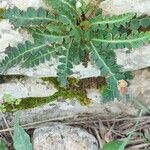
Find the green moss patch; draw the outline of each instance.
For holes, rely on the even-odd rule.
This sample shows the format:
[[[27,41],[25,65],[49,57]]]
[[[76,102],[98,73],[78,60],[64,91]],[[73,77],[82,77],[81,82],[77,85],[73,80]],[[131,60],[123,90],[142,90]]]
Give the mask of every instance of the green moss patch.
[[[65,88],[61,87],[59,83],[55,77],[48,77],[46,78],[42,78],[42,80],[51,83],[49,84],[54,84],[55,88],[58,90],[54,95],[47,97],[35,97],[23,98],[19,104],[20,105],[13,105],[6,103],[3,104],[7,112],[12,112],[12,111],[28,109],[38,107],[56,100],[63,99],[77,99],[80,101],[81,105],[87,105],[91,103],[91,101],[87,96],[86,89],[89,88],[93,88],[94,86],[99,89],[102,89],[103,85],[105,85],[105,79],[103,78],[95,78],[83,79],[79,80],[75,78],[70,78],[68,79],[69,83],[67,87]]]

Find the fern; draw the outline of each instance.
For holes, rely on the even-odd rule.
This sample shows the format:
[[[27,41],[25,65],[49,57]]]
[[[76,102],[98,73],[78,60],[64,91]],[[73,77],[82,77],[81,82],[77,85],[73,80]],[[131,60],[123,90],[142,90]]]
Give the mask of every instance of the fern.
[[[26,59],[22,65],[22,67],[31,68],[29,67],[34,67],[40,64],[46,62],[44,61],[49,61],[51,57],[55,57],[57,52],[60,51],[61,47],[60,46],[56,47],[49,47],[45,48],[44,52],[43,50],[39,51],[41,50],[37,51],[39,52],[33,53],[29,56],[33,58],[32,59],[28,58],[30,59]]]
[[[147,17],[136,18],[132,20],[131,21],[129,25],[129,26],[132,30],[136,30],[140,28],[141,27],[142,27],[146,28],[150,26],[150,17],[149,16],[145,16]]]
[[[96,64],[101,71],[101,75],[105,77],[106,77],[107,81],[107,83],[109,86],[109,100],[110,98],[110,92],[112,96],[112,98],[119,98],[121,97],[118,87],[118,81],[121,79],[126,79],[125,75],[123,74],[125,73],[120,72],[121,70],[121,66],[117,65],[115,61],[115,59],[111,59],[114,57],[111,55],[115,54],[111,51],[109,52],[107,52],[107,54],[109,53],[111,57],[110,56],[110,60],[107,55],[105,55],[98,50],[93,44],[91,41],[90,45],[91,43],[91,49],[92,49],[90,53],[91,60],[95,61]],[[108,88],[107,89],[108,91]]]
[[[62,84],[60,85],[63,86],[63,87],[67,85],[68,84],[67,79],[67,77],[73,73],[71,69],[73,68],[73,66],[70,60],[71,54],[70,56],[71,45],[72,47],[72,43],[71,41],[68,47],[69,48],[65,48],[65,55],[64,53],[63,57],[60,58],[60,63],[61,63],[58,67],[58,75],[57,73],[58,77],[58,81]]]
[[[42,39],[43,42],[47,41],[52,44],[53,43],[59,43],[59,44],[63,43],[63,40],[69,36],[65,35],[62,35],[58,34],[55,32],[50,32],[49,30],[45,30],[44,28],[44,30],[40,30],[36,29],[37,30],[31,31],[33,38],[38,40],[39,38],[40,42]]]
[[[58,58],[60,63],[57,69],[58,81],[60,81],[62,86],[66,86],[68,82],[67,77],[72,75],[73,73],[72,69],[74,64],[75,65],[80,63],[84,60],[85,54],[89,55],[91,61],[94,61],[97,66],[101,71],[102,76],[106,77],[107,81],[107,86],[103,93],[104,100],[113,100],[114,98],[121,99],[122,95],[119,90],[118,85],[118,81],[123,79],[126,80],[130,78],[130,73],[122,71],[121,66],[117,65],[116,61],[115,50],[119,48],[125,48],[134,49],[142,46],[150,41],[150,32],[147,31],[150,25],[150,20],[149,16],[145,16],[137,17],[135,13],[127,13],[122,15],[116,16],[104,16],[101,14],[101,10],[90,3],[86,5],[83,5],[83,1],[78,1],[79,7],[75,0],[45,0],[48,5],[48,9],[46,10],[42,8],[37,9],[29,8],[25,11],[20,10],[15,7],[2,12],[0,15],[3,18],[8,19],[16,28],[21,27],[31,33],[34,39],[34,44],[28,41],[19,44],[15,47],[10,48],[10,50],[6,52],[6,57],[0,63],[0,73],[3,74],[7,73],[8,69],[17,65],[28,68],[30,67],[34,67],[49,60],[53,57]],[[53,9],[49,9],[51,8],[51,4]]]
[[[34,43],[34,44],[28,41],[26,41],[25,44],[18,44],[18,46],[16,48],[14,47],[10,49],[11,50],[7,52],[7,55],[3,61],[1,62],[0,67],[0,71],[2,70],[4,74],[10,67],[14,66],[20,63],[20,61],[22,66],[27,60],[32,58],[31,56],[35,55],[38,51],[39,54],[44,48],[45,50],[49,48],[48,43],[49,42],[41,43],[39,41]]]
[[[49,12],[47,14],[47,11],[42,8],[40,8],[37,10],[33,9],[35,8],[30,7],[25,11],[20,10],[16,7],[12,8],[14,9],[9,8],[3,16],[4,18],[9,19],[9,20],[14,26],[19,27],[21,26],[26,27],[32,25],[36,25],[47,24],[52,21],[56,21],[53,15]]]
[[[125,14],[117,16],[111,16],[113,17],[109,16],[106,16],[104,17],[100,15],[95,18],[90,20],[91,22],[91,26],[96,26],[98,28],[104,29],[104,31],[107,27],[112,29],[114,26],[119,27],[120,27],[120,25],[126,26],[126,23],[130,22],[130,20],[136,15],[133,13],[128,13],[126,14]]]
[[[81,37],[81,30],[76,24],[75,20],[73,19],[72,18],[70,14],[68,14],[70,13],[65,11],[65,13],[61,14],[59,18],[64,24],[69,26],[71,31],[70,32],[70,36],[74,36],[75,40],[79,43],[80,43]]]
[[[138,33],[138,32],[128,35],[126,33],[121,35],[118,34],[114,36],[110,33],[109,33],[106,35],[105,36],[101,34],[100,36],[99,34],[97,38],[93,38],[92,40],[93,42],[97,42],[101,44],[105,44],[105,45],[110,47],[111,48],[115,49],[120,48],[124,48],[126,47],[130,49],[131,48],[137,48],[143,46],[144,44],[149,42],[150,40],[150,32],[142,33],[144,32]]]

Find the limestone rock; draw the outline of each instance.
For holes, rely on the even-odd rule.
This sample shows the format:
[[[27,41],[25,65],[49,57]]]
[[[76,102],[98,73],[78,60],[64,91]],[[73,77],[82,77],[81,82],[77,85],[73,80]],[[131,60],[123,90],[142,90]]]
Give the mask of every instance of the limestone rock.
[[[116,15],[128,12],[134,12],[138,14],[139,15],[150,14],[150,1],[148,0],[104,0],[106,1],[102,2],[100,7],[103,9],[104,13],[104,14],[108,14],[112,15],[114,14]]]
[[[127,53],[126,51],[127,49],[122,50],[120,49],[121,50],[116,50],[117,52],[117,63],[123,66],[124,70],[128,70],[131,71],[140,69],[145,68],[150,66],[150,53],[149,48],[150,50],[150,44],[148,45],[146,45],[141,48],[132,50],[132,52],[131,53]]]
[[[40,79],[34,78],[23,78],[21,79],[13,79],[11,80],[7,83],[0,84],[0,103],[4,102],[3,101],[2,98],[4,95],[5,94],[9,94],[16,98],[20,98],[35,97],[45,97],[53,95],[57,90],[54,86],[53,84],[49,84],[49,82],[44,81]]]
[[[56,121],[54,122],[62,120],[61,121],[67,118],[70,122],[71,119],[75,120],[79,118],[81,115],[81,117],[88,114],[90,116],[100,114],[98,115],[104,116],[108,114],[111,115],[112,113],[116,115],[122,114],[131,115],[137,115],[138,109],[133,104],[125,102],[119,102],[117,101],[104,104],[105,103],[96,103],[96,102],[89,105],[81,105],[78,99],[59,99],[59,101],[54,101],[41,106],[36,107],[31,109],[24,110],[20,110],[20,123],[23,125],[32,123],[41,122],[41,124],[49,125],[48,119],[50,122]],[[15,117],[16,113],[7,113],[6,111],[5,116],[9,126],[11,127],[14,125],[16,117],[15,119]],[[1,115],[0,116],[0,127],[5,125],[5,123]]]
[[[150,68],[146,68],[148,69],[139,70],[134,72],[134,79],[132,80],[130,88],[131,88],[132,93],[131,93],[134,97],[135,100],[138,100],[143,103],[146,107],[150,108]]]
[[[11,7],[15,6],[19,8],[20,9],[25,10],[29,7],[36,7],[34,8],[44,7],[45,5],[43,1],[44,0],[1,0],[0,2],[0,6],[3,7]]]
[[[33,136],[33,142],[34,150],[98,150],[98,143],[95,137],[82,129],[64,125],[59,124],[57,125],[56,125],[48,127],[43,127],[35,130]]]

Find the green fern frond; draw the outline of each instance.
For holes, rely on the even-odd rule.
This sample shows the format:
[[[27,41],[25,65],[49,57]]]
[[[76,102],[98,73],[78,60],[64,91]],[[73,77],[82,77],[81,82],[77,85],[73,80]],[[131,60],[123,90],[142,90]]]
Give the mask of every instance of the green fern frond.
[[[73,42],[71,47],[70,50],[70,57],[71,55],[70,60],[73,64],[78,65],[83,61],[84,57],[85,52],[84,54],[85,47],[83,47],[77,43],[75,42]]]
[[[19,9],[16,7],[13,8],[9,8],[6,12],[5,10],[5,14],[4,12],[3,15],[5,19],[9,19],[10,22],[16,27],[27,27],[32,25],[36,26],[35,25],[47,24],[52,21],[56,21],[53,15],[49,12],[48,12],[42,8],[40,8],[37,10],[35,10],[35,8],[30,7],[26,10],[28,11],[23,11]]]
[[[55,23],[57,22],[53,22],[49,24],[46,26],[46,29],[50,32],[54,32],[58,34],[60,34],[67,35],[70,30],[68,29],[70,28],[66,28],[68,27],[61,22]]]
[[[58,66],[58,71],[57,76],[58,74],[58,80],[61,84],[62,87],[64,87],[68,84],[67,77],[73,73],[71,69],[73,68],[72,62],[70,60],[71,54],[70,56],[70,51],[72,44],[72,43],[71,41],[68,47],[69,48],[65,48],[65,53],[59,60],[61,64]]]
[[[126,14],[125,14],[117,16],[104,16],[100,15],[95,18],[94,18],[90,20],[91,24],[92,27],[95,28],[103,29],[103,30],[107,28],[111,28],[111,30],[114,26],[118,27],[122,26],[120,25],[126,26],[126,23],[129,22],[130,22],[130,20],[136,15],[133,13],[128,13]]]
[[[103,102],[107,102],[112,101],[114,100],[113,95],[113,93],[111,89],[111,86],[107,85],[106,88],[105,86],[102,92],[101,91],[102,97]]]
[[[135,32],[137,33],[133,33],[129,35],[125,34],[127,33],[120,35],[118,34],[114,36],[110,33],[109,33],[106,35],[105,36],[101,34],[97,38],[93,38],[92,41],[95,42],[99,43],[100,44],[105,44],[105,47],[109,47],[111,49],[125,48],[126,47],[130,49],[131,48],[138,48],[142,46],[150,41],[150,32],[143,33],[142,31],[141,33]]]
[[[62,44],[62,43],[66,37],[67,38],[69,37],[67,36],[62,34],[62,35],[55,32],[50,32],[50,31],[46,29],[47,30],[43,29],[45,30],[40,30],[36,29],[36,30],[31,31],[33,38],[37,40],[39,39],[39,40],[44,42],[47,41],[52,44],[53,43],[57,43]]]
[[[149,16],[145,16],[147,17],[136,18],[132,20],[131,19],[130,25],[129,25],[132,30],[136,30],[140,28],[141,27],[142,27],[146,28],[150,26],[150,17]]]
[[[44,49],[49,49],[49,44],[48,42],[42,43],[38,42],[40,41],[34,43],[34,44],[28,41],[26,41],[25,44],[18,44],[17,47],[10,48],[10,50],[11,51],[7,52],[7,56],[4,58],[0,64],[0,69],[1,73],[5,74],[9,68],[13,67],[18,64],[23,65],[24,63],[25,62],[31,58],[33,58],[30,56],[34,56],[37,53]]]
[[[149,27],[150,25],[150,16],[147,16],[147,17],[140,19],[139,18],[140,26],[145,27]]]
[[[77,26],[75,22],[76,22],[76,21],[72,19],[71,14],[70,16],[69,12],[65,12],[65,13],[60,15],[59,19],[66,25],[69,25],[71,29],[70,31],[70,35],[73,36],[74,36],[75,40],[79,43],[80,43],[82,31],[81,30],[79,27],[80,26]]]
[[[22,65],[22,67],[29,68],[35,67],[41,64],[47,62],[45,61],[49,61],[52,57],[56,58],[56,53],[62,50],[62,47],[60,46],[55,47],[49,46],[51,47],[46,47],[46,48],[39,50],[38,51],[38,52],[31,54],[32,59],[27,59]]]
[[[119,66],[112,64],[111,60],[109,61],[106,57],[102,57],[102,55],[100,55],[98,51],[95,46],[94,46],[92,42],[90,42],[92,49],[91,53],[90,54],[91,59],[94,61],[95,61],[96,64],[101,71],[101,75],[105,77],[106,77],[107,81],[107,83],[110,87],[112,92],[113,92],[113,98],[116,99],[114,98],[120,99],[120,93],[118,87],[118,80],[116,76],[117,73],[115,72],[120,72],[120,66]]]

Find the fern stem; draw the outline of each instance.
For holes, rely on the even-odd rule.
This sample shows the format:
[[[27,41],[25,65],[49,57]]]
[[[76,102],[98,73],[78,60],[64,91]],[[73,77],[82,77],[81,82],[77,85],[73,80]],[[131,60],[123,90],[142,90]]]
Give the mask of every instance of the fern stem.
[[[102,58],[96,49],[93,43],[91,41],[90,43],[91,45],[94,52],[94,53],[98,59],[101,63],[101,64],[105,69],[105,74],[103,74],[104,78],[105,76],[108,83],[111,87],[113,90],[112,91],[114,98],[119,98],[120,97],[120,93],[118,87],[118,81],[115,76],[115,75],[111,70],[109,67]],[[114,90],[115,89],[117,90]]]
[[[65,61],[66,59],[65,64],[65,73],[67,69],[67,65],[69,61],[69,54],[72,43],[72,39],[71,42],[69,44],[66,54]]]
[[[149,34],[145,34],[145,36],[139,37],[135,37],[132,39],[115,39],[117,40],[113,39],[110,40],[106,39],[99,39],[93,38],[92,41],[104,43],[116,43],[114,44],[121,43],[129,43],[130,44],[134,42],[143,41],[146,39],[150,38],[150,31],[149,33],[148,31]]]
[[[25,55],[27,53],[31,52],[32,54],[32,51],[36,50],[41,49],[48,45],[47,41],[46,43],[43,44],[39,46],[35,47],[23,52],[24,53],[20,53],[17,57],[15,57],[6,63],[5,66],[3,73],[5,73],[8,69],[9,68],[11,67],[9,65],[14,61]]]
[[[60,0],[63,1],[61,2],[65,4],[70,8],[77,14],[75,15],[79,15],[75,8],[72,7],[69,3],[64,0]]]
[[[99,59],[104,65],[105,69],[106,67],[111,76],[115,75],[111,72],[110,68],[106,65],[106,64],[102,58],[101,58],[94,45],[91,41],[90,43],[95,53]]]
[[[125,16],[116,18],[112,20],[111,19],[107,20],[96,21],[90,24],[93,25],[97,25],[110,24],[114,24],[120,22],[126,22],[126,20],[129,20],[136,14],[132,13],[127,14],[129,15],[126,14]]]

